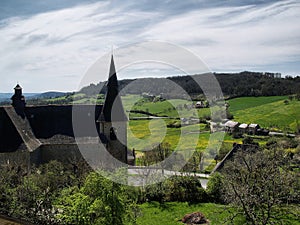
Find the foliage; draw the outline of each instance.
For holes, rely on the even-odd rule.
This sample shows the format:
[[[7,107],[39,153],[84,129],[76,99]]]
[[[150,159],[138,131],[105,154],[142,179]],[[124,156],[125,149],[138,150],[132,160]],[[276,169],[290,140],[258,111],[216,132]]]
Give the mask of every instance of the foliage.
[[[200,166],[201,160],[203,157],[203,152],[201,151],[195,151],[192,156],[184,166],[182,170],[185,171],[196,172],[200,170]]]
[[[141,160],[144,166],[148,166],[152,164],[160,163],[161,162],[166,158],[171,155],[172,151],[170,148],[170,145],[167,143],[161,143],[156,146],[156,147],[149,151],[144,152],[144,154],[141,158],[140,160]]]
[[[12,204],[14,200],[14,199],[13,195],[16,187],[21,183],[20,168],[16,168],[12,166],[8,165],[4,166],[1,166],[0,181],[0,213],[3,214],[10,215],[14,213],[14,209],[13,211],[14,206]]]
[[[208,198],[205,191],[202,187],[199,178],[195,176],[172,176],[172,177],[168,179],[165,181],[166,189],[166,195],[165,197],[167,201],[171,201],[186,202],[192,203],[207,202]]]
[[[55,224],[58,222],[55,218],[55,210],[52,204],[53,200],[59,195],[60,190],[66,186],[71,185],[79,184],[72,171],[63,166],[60,162],[52,161],[50,163],[42,165],[38,168],[33,168],[29,171],[25,168],[19,166],[16,168],[8,164],[1,169],[1,183],[0,188],[2,191],[0,210],[4,214],[16,217],[21,217],[21,218],[36,224]]]
[[[219,203],[223,203],[222,199],[223,189],[223,177],[219,172],[215,172],[215,173],[211,175],[207,184],[207,190],[206,188],[207,193],[210,198],[211,201],[214,202]]]
[[[135,202],[131,199],[127,192],[127,188],[104,177],[107,175],[96,172],[93,172],[88,175],[84,184],[81,188],[69,188],[62,191],[61,195],[57,200],[57,207],[61,213],[60,212],[57,216],[63,224],[99,224],[108,225],[112,224],[119,225],[134,221],[132,211],[135,207]]]
[[[300,81],[300,77],[278,79],[266,76],[262,73],[245,71],[244,72],[232,74],[228,73],[216,73],[215,76],[218,81],[225,96],[237,97],[238,96],[265,96],[284,95],[295,94],[299,92]],[[200,75],[195,75],[191,76],[179,76],[167,78],[144,78],[132,80],[128,79],[119,81],[119,86],[123,93],[124,94],[136,94],[149,93],[153,95],[159,95],[163,92],[166,98],[183,98],[183,95],[178,95],[173,83],[174,82],[187,92],[191,96],[196,96],[196,99],[201,100],[198,96],[204,93],[194,79]],[[101,82],[96,85],[92,84],[89,86],[82,89],[81,92],[89,95],[98,94],[99,90],[103,95],[106,91],[105,82]],[[134,81],[136,85],[130,85],[130,88],[124,88]]]
[[[208,197],[205,191],[202,187],[199,178],[195,176],[189,176],[180,175],[176,176],[172,176],[165,180],[159,183],[148,185],[144,188],[144,194],[148,202],[149,201],[156,201],[161,203],[177,201],[180,202],[196,203],[203,202],[208,202]]]
[[[214,159],[221,161],[226,155],[231,149],[232,151],[233,145],[233,143],[227,142],[223,142],[220,149],[219,150],[219,151],[216,158]]]
[[[254,140],[252,137],[246,136],[242,141],[243,144],[246,145],[253,145],[258,146],[260,145],[256,142]]]

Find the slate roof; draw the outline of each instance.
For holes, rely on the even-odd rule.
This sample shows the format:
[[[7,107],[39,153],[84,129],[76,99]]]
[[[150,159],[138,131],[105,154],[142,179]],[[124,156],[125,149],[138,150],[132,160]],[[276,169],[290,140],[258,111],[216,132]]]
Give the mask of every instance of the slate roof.
[[[14,89],[17,90],[18,88],[18,90],[22,89],[20,85],[18,83]]]
[[[241,124],[240,123],[239,128],[244,129],[246,129],[248,126],[248,124],[242,123],[244,124]]]
[[[114,121],[126,121],[128,120],[123,107],[119,93],[119,90],[117,76],[115,68],[114,59],[112,54],[111,61],[109,75],[109,77],[107,85],[107,92],[105,100],[101,114],[98,120],[99,121],[111,122]]]
[[[258,126],[258,124],[251,124],[250,123],[249,128],[257,128]]]
[[[238,122],[232,121],[230,120],[226,122],[225,125],[227,127],[233,128],[234,127],[238,125]]]

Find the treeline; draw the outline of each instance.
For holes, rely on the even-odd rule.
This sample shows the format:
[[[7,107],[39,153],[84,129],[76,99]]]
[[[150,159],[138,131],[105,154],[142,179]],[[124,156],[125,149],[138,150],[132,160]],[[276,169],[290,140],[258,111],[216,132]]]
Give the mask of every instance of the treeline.
[[[272,96],[298,94],[300,93],[300,77],[275,78],[271,76],[268,76],[262,73],[245,71],[240,73],[216,73],[214,74],[220,85],[224,96],[232,98],[232,97],[255,96]],[[119,84],[122,94],[136,94],[149,93],[153,95],[159,95],[164,94],[164,97],[169,98],[183,97],[182,93],[178,93],[179,87],[186,91],[189,96],[196,96],[204,93],[194,79],[197,76],[203,76],[201,75],[193,75],[191,76],[179,76],[164,78],[148,78],[132,79],[120,80]],[[96,85],[92,84],[81,89],[80,92],[91,96],[99,93],[104,94],[106,93],[106,82],[101,82]]]
[[[223,92],[223,94],[232,97],[255,96],[272,96],[287,95],[296,94],[300,93],[300,77],[298,76],[294,78],[293,77],[281,78],[277,78],[269,77],[260,73],[251,72],[243,72],[236,74],[216,74],[216,77],[219,82]]]
[[[229,98],[251,96],[270,96],[293,95],[297,95],[297,98],[300,99],[300,76],[295,77],[277,78],[262,73],[245,71],[238,73],[214,73],[215,77],[219,83],[225,98]],[[119,80],[119,88],[121,91],[121,95],[130,94],[141,94],[146,93],[155,96],[160,96],[166,99],[175,98],[181,98],[203,99],[203,92],[201,88],[195,80],[203,75],[193,75],[189,76],[177,76],[165,78],[149,78],[129,79]],[[35,98],[27,99],[27,103],[31,105],[46,104],[70,104],[79,97],[86,98],[87,104],[90,98],[98,98],[99,94],[104,95],[107,91],[107,82],[101,82],[97,84],[91,84],[88,86],[84,87],[78,92],[61,94],[58,98],[53,97],[49,98]],[[9,105],[10,101],[0,103],[0,105]]]

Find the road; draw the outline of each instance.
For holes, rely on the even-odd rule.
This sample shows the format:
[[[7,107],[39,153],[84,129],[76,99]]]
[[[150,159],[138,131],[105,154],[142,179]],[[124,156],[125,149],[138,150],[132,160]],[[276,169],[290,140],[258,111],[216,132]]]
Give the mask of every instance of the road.
[[[206,189],[209,176],[208,174],[194,173],[182,172],[166,170],[162,170],[161,168],[141,167],[130,167],[128,170],[129,178],[128,183],[129,185],[138,186],[143,186],[150,183],[154,181],[162,181],[162,180],[171,176],[194,176],[199,177],[201,184],[204,189]]]

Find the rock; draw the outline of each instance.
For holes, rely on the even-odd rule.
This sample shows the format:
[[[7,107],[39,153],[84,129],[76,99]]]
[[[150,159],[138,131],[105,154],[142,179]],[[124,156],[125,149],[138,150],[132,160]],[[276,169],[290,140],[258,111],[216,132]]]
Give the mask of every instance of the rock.
[[[192,225],[197,224],[208,224],[209,222],[205,217],[203,213],[199,212],[195,212],[193,213],[187,214],[183,217],[182,222],[186,224]]]

